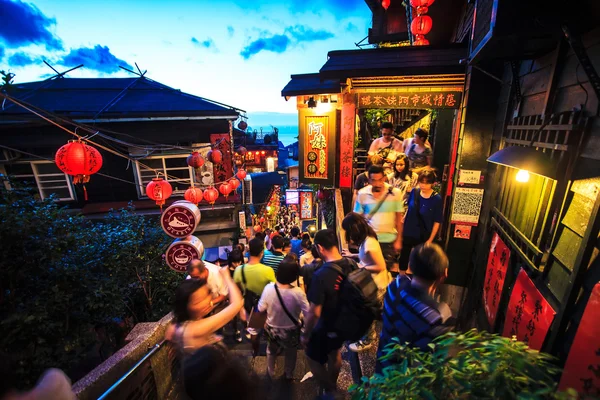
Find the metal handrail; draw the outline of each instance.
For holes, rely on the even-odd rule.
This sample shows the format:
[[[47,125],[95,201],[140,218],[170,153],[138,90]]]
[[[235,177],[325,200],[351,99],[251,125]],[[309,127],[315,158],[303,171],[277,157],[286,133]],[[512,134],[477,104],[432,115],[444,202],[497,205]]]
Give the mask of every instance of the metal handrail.
[[[163,346],[167,342],[164,340],[159,343],[155,344],[147,354],[139,361],[128,371],[116,382],[105,392],[97,400],[106,400],[111,393],[117,388],[130,376],[147,360]]]

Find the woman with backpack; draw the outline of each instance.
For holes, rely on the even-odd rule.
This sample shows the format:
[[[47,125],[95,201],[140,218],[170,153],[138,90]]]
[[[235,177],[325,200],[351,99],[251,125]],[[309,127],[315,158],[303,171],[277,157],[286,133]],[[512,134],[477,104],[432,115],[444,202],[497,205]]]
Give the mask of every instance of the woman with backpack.
[[[280,264],[276,274],[276,282],[268,284],[264,289],[258,305],[258,311],[267,313],[266,325],[265,329],[268,337],[267,354],[267,370],[270,378],[274,378],[276,358],[282,351],[285,355],[285,379],[292,380],[293,376],[302,325],[301,320],[301,313],[306,314],[309,308],[307,297],[301,288],[292,285],[298,278],[300,267],[296,259],[286,258]]]
[[[400,256],[399,264],[401,270],[406,271],[408,267],[409,257],[412,249],[416,246],[423,243],[433,243],[437,236],[443,217],[443,201],[439,194],[436,193],[433,188],[436,178],[435,173],[431,170],[426,169],[420,172],[418,178],[418,189],[413,190],[410,194],[408,201],[408,209],[405,216],[403,234],[403,244]]]

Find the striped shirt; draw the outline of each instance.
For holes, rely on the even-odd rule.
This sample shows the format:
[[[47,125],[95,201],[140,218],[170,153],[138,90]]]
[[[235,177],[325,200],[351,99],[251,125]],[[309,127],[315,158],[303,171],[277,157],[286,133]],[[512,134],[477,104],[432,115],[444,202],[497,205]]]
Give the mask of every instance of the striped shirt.
[[[377,357],[378,358],[384,355],[383,350],[387,344],[391,343],[393,338],[398,338],[401,344],[407,343],[424,351],[428,350],[428,344],[437,337],[451,330],[455,321],[447,304],[438,302],[422,289],[411,285],[411,279],[407,276],[399,275],[388,287],[384,298],[383,317],[383,324]],[[377,371],[394,362],[392,359],[385,362],[378,362]]]
[[[270,251],[265,251],[264,254],[263,258],[261,261],[263,264],[268,266],[272,268],[276,272],[281,262],[284,259],[285,255],[284,253],[274,250]]]
[[[397,213],[404,212],[404,198],[403,194],[399,189],[393,188],[391,194],[386,194],[391,186],[386,183],[383,196],[387,196],[381,206],[371,218],[369,222],[377,234],[378,238],[381,243],[391,243],[395,241],[397,237],[396,223]],[[381,198],[376,199],[373,194],[371,185],[359,190],[354,207],[354,212],[368,216],[381,200]]]

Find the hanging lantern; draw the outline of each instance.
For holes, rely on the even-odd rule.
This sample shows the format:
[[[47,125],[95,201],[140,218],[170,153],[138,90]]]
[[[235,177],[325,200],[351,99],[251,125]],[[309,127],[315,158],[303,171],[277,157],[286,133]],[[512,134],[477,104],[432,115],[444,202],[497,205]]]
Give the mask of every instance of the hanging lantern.
[[[187,164],[191,167],[195,169],[201,168],[204,164],[204,159],[200,154],[199,152],[195,151],[192,154],[187,157]]]
[[[184,194],[184,198],[188,201],[197,205],[198,203],[202,201],[203,197],[203,193],[201,189],[194,187],[189,187]]]
[[[382,7],[386,10],[389,8],[390,4],[390,0],[382,0],[381,5],[382,3]]]
[[[247,149],[245,147],[241,146],[240,146],[237,151],[242,155],[245,155],[247,153]]]
[[[412,45],[419,46],[429,45],[429,41],[422,35],[415,35],[415,39]]]
[[[66,174],[73,176],[73,183],[87,183],[91,175],[99,171],[102,165],[102,157],[98,151],[93,147],[86,144],[80,141],[71,141],[60,148],[56,153],[55,160],[57,167]]]
[[[245,170],[243,169],[239,169],[236,175],[238,179],[242,180],[245,179],[246,175],[247,175]]]
[[[245,131],[246,130],[248,126],[246,122],[243,119],[240,123],[239,121],[238,128],[243,131]]]
[[[209,204],[214,205],[214,204],[217,199],[219,195],[219,192],[213,187],[208,188],[210,189],[205,190],[203,196],[204,198]]]
[[[432,20],[430,16],[424,15],[416,16],[411,23],[411,32],[415,35],[425,35],[431,31],[432,25]]]
[[[424,7],[429,7],[433,4],[435,0],[410,0],[410,4],[413,8]]]
[[[420,15],[427,14],[428,10],[428,7],[426,6],[418,6],[417,8],[416,6],[417,15]]]
[[[149,198],[153,200],[162,208],[162,205],[164,205],[166,200],[171,196],[172,192],[172,188],[170,184],[166,181],[159,177],[151,179],[153,180],[146,185],[146,193]]]
[[[235,191],[240,185],[240,181],[234,178],[232,178],[229,182],[230,187],[231,185],[232,191]]]
[[[229,183],[225,182],[226,183],[221,184],[219,188],[220,193],[222,194],[227,198],[231,192],[232,190],[232,188]]]
[[[220,164],[223,160],[223,156],[220,150],[216,149],[212,149],[214,150],[210,150],[207,154],[207,158],[214,164]]]

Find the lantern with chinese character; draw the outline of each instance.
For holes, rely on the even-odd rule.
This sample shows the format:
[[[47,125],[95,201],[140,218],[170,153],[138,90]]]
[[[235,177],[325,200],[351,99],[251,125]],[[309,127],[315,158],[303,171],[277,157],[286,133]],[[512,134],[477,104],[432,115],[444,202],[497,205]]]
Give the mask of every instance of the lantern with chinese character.
[[[153,200],[162,208],[162,205],[164,205],[166,200],[171,196],[172,192],[172,188],[170,184],[166,181],[159,177],[151,179],[153,180],[146,185],[146,193],[149,198]]]
[[[240,181],[234,178],[232,178],[229,182],[230,187],[231,185],[232,191],[234,191],[239,187],[240,183]]]
[[[243,169],[239,169],[236,175],[238,179],[242,180],[245,179],[246,175],[246,171]]]
[[[60,148],[56,153],[55,160],[57,167],[66,174],[73,176],[73,183],[87,183],[91,175],[99,171],[102,165],[102,157],[96,149],[80,141],[71,141]]]
[[[415,35],[425,35],[431,31],[432,25],[432,20],[430,16],[424,15],[416,16],[411,23],[411,32]]]
[[[382,0],[381,5],[382,3],[382,7],[386,10],[389,8],[390,4],[390,0]]]
[[[184,198],[188,201],[197,205],[198,203],[202,201],[203,197],[203,193],[201,189],[194,187],[189,187],[184,194]]]
[[[209,204],[214,205],[214,204],[217,199],[219,195],[219,192],[213,187],[211,187],[204,191],[203,197]]]
[[[221,184],[219,188],[220,193],[224,195],[227,198],[231,192],[232,190],[232,188],[228,182],[224,182],[226,183]]]
[[[415,8],[420,7],[429,7],[433,4],[435,0],[410,0],[410,5]]]
[[[194,151],[192,154],[187,157],[187,164],[191,167],[196,169],[201,168],[204,164],[204,159],[200,154],[199,152]]]
[[[245,131],[246,130],[248,126],[246,122],[243,119],[240,123],[239,121],[238,128],[243,131]]]
[[[429,45],[429,41],[422,35],[415,35],[415,39],[413,43],[416,46],[420,46]]]
[[[207,158],[214,164],[220,164],[223,160],[223,156],[220,150],[216,149],[212,149],[214,150],[210,150],[207,154]]]

